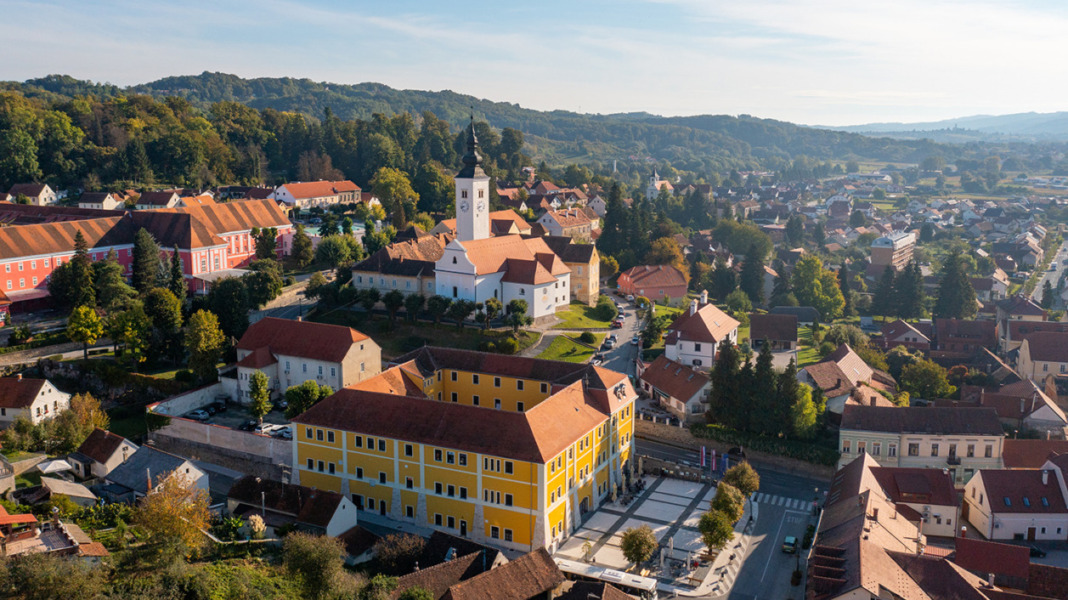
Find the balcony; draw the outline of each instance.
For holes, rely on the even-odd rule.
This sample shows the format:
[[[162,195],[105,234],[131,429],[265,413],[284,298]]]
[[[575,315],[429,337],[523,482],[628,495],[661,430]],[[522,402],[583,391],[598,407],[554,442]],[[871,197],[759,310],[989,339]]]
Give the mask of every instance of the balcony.
[[[947,464],[952,465],[960,465],[961,461],[960,457],[953,455],[951,455],[947,457]]]

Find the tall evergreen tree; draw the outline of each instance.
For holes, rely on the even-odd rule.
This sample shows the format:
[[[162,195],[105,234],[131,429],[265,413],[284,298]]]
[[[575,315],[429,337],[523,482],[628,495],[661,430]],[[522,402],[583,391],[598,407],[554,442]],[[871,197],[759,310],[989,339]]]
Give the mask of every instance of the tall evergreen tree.
[[[1053,303],[1053,290],[1052,285],[1049,279],[1046,279],[1044,283],[1041,298],[1041,307],[1047,310],[1051,308]]]
[[[761,348],[756,361],[750,394],[742,394],[742,398],[748,397],[752,399],[750,414],[750,428],[753,432],[767,435],[776,433],[782,423],[775,420],[775,408],[777,403],[776,392],[776,380],[773,368],[773,356],[770,343],[764,343]]]
[[[797,370],[795,360],[791,359],[787,367],[778,377],[776,383],[776,400],[773,416],[775,423],[779,424],[781,430],[774,433],[784,433],[791,436],[797,432],[787,430],[789,418],[799,397],[800,384],[797,378]]]
[[[906,319],[917,319],[923,317],[926,300],[926,295],[924,290],[922,272],[918,262],[912,261],[895,278],[895,302],[899,317]]]
[[[613,183],[608,194],[605,211],[604,224],[601,235],[597,242],[598,249],[601,254],[614,255],[623,249],[626,232],[627,210],[622,201],[622,193],[618,183]]]
[[[716,359],[710,374],[710,378],[712,386],[709,398],[709,412],[707,416],[709,422],[723,424],[729,427],[737,427],[739,414],[734,401],[738,393],[740,356],[738,350],[729,339],[724,339],[717,348]]]
[[[799,215],[792,215],[787,222],[785,230],[787,240],[792,246],[797,247],[802,246],[804,239],[804,226],[803,221]]]
[[[736,275],[733,269],[725,264],[727,263],[721,258],[717,258],[711,277],[711,293],[716,299],[723,300],[737,287]]]
[[[184,301],[186,296],[187,288],[183,271],[183,264],[179,252],[178,246],[176,244],[172,251],[169,268],[169,277],[167,289],[180,301]]]
[[[150,233],[146,229],[140,228],[135,235],[132,262],[132,285],[140,293],[145,293],[156,285],[156,281],[160,270],[160,248]]]
[[[896,316],[898,312],[895,305],[896,301],[895,273],[892,267],[888,265],[885,268],[874,292],[871,309],[873,314],[885,316]]]
[[[843,315],[847,317],[853,315],[853,305],[850,287],[850,276],[848,268],[848,261],[844,260],[843,261],[838,273],[838,283],[844,300]]]
[[[768,303],[769,307],[784,306],[798,306],[798,301],[792,292],[789,275],[785,271],[785,267],[781,270],[778,270],[771,296]]]
[[[88,244],[82,233],[78,231],[75,236],[75,254],[71,262],[72,286],[70,290],[73,306],[84,306],[95,307],[96,297],[93,282],[93,273],[92,262],[88,255]]]
[[[817,223],[813,229],[813,240],[817,246],[822,246],[825,241],[826,237],[825,233],[825,229],[822,223]]]
[[[762,305],[764,302],[763,283],[764,279],[764,264],[763,257],[760,253],[756,245],[751,245],[745,257],[739,279],[739,286],[749,297],[753,305]]]
[[[940,274],[938,294],[933,311],[935,317],[944,318],[970,319],[978,312],[978,304],[975,292],[967,273],[962,264],[962,257],[959,251],[955,251],[945,258]]]

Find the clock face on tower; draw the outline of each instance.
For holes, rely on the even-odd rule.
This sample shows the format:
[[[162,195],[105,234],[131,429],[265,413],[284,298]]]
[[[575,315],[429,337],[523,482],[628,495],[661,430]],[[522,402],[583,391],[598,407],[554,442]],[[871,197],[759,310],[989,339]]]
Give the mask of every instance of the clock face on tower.
[[[476,207],[477,211],[481,212],[485,211],[486,207],[486,205],[485,201],[481,200],[476,204]]]
[[[467,201],[463,201],[460,203],[460,207],[461,211],[466,213],[469,209],[469,204]]]

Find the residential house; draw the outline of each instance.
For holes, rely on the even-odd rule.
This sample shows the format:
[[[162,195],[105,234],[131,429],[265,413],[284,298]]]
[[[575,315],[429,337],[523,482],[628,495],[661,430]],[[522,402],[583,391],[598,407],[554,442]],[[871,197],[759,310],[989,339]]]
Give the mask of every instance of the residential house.
[[[607,203],[604,197],[600,194],[597,194],[588,200],[587,207],[593,210],[596,215],[600,218],[604,218],[606,214]]]
[[[1068,333],[1053,331],[1040,331],[1025,336],[1019,350],[1017,370],[1021,376],[1036,382],[1042,382],[1048,374],[1063,374],[1068,373]]]
[[[0,506],[0,557],[6,558],[32,554],[51,554],[56,556],[73,557],[95,563],[110,554],[102,543],[95,542],[76,524],[63,522],[57,517],[41,524],[33,514],[11,514]]]
[[[270,480],[248,475],[235,481],[227,494],[227,509],[231,515],[246,518],[253,514],[261,516],[267,526],[276,529],[283,526],[294,526],[299,530],[321,535],[337,537],[357,526],[357,511],[355,505],[346,497],[338,493]]]
[[[490,235],[496,236],[513,235],[530,235],[532,226],[520,215],[513,210],[507,209],[488,213],[487,217],[490,227]],[[444,234],[456,237],[457,225],[457,218],[441,220],[429,233],[433,235]]]
[[[1029,335],[1040,332],[1068,333],[1068,322],[1058,321],[1037,321],[1009,320],[1004,330],[999,330],[1001,335],[1000,344],[1000,351],[1008,355],[1022,345],[1023,339]]]
[[[100,488],[103,498],[113,502],[133,502],[156,490],[169,478],[173,476],[182,477],[196,488],[205,492],[209,489],[209,475],[190,460],[162,451],[150,446],[143,446],[105,476],[105,485]]]
[[[1068,453],[1068,440],[1060,439],[1021,439],[1009,437],[1004,441],[1003,456],[1004,469],[1040,469],[1051,455],[1064,454]]]
[[[426,235],[412,239],[399,240],[380,249],[370,256],[352,267],[352,286],[358,290],[373,288],[384,294],[394,290],[400,290],[406,295],[421,293],[428,297],[434,294],[435,286],[435,263],[444,255],[444,248],[453,237],[449,234]]]
[[[886,351],[898,346],[902,346],[911,351],[920,351],[926,354],[931,350],[931,339],[933,335],[931,323],[909,323],[899,319],[890,323],[884,323],[881,327],[882,335],[871,340],[874,344]]]
[[[843,412],[839,436],[841,455],[839,467],[844,466],[861,454],[868,453],[883,466],[947,469],[952,473],[958,486],[962,486],[980,469],[1002,469],[1001,459],[1004,437],[1004,432],[995,410],[988,408],[846,406]]]
[[[939,401],[940,405],[991,407],[995,409],[1003,425],[1021,432],[1029,432],[1048,438],[1064,439],[1068,420],[1063,411],[1049,395],[1033,381],[1027,379],[989,389],[977,386],[963,385],[960,390],[960,401]]]
[[[5,428],[11,425],[19,417],[24,417],[36,424],[53,417],[69,408],[71,395],[60,391],[46,379],[23,378],[21,374],[14,377],[0,377],[0,427]]]
[[[336,391],[377,375],[381,372],[381,348],[369,336],[348,327],[304,321],[268,317],[254,323],[246,331],[237,345],[237,402],[250,403],[249,387],[252,374],[258,371],[268,375],[271,394],[283,394],[289,388],[310,380]]]
[[[772,351],[789,350],[797,351],[798,331],[798,323],[796,315],[782,314],[768,314],[752,313],[749,315],[750,321],[750,346],[755,350],[761,349],[764,344],[770,344]]]
[[[652,302],[668,303],[674,305],[681,304],[687,296],[688,284],[685,275],[675,267],[670,265],[645,265],[632,267],[619,275],[617,282],[618,287],[621,292],[628,295],[648,297]]]
[[[32,506],[51,501],[54,496],[63,496],[70,499],[74,504],[83,507],[91,507],[98,503],[98,497],[90,490],[81,484],[52,477],[42,476],[38,485],[19,489],[12,494],[14,502]]]
[[[595,245],[574,243],[574,238],[551,236],[543,236],[543,240],[555,254],[557,254],[571,272],[571,298],[577,301],[592,307],[596,305],[600,295],[600,279],[599,275],[600,257]]]
[[[86,192],[79,198],[78,207],[80,208],[104,210],[119,210],[125,208],[125,203],[123,199],[116,195],[109,192]]]
[[[1022,295],[1016,295],[1012,297],[1002,300],[996,304],[996,318],[999,331],[1005,331],[1010,321],[1021,321],[1038,322],[1047,320],[1047,312],[1030,299]]]
[[[275,188],[270,198],[284,203],[300,210],[308,209],[312,207],[325,207],[341,204],[353,204],[361,201],[361,188],[349,180],[337,181],[294,182],[281,185]]]
[[[295,418],[293,482],[350,497],[358,509],[512,550],[555,549],[580,525],[584,516],[605,501],[632,469],[635,392],[626,375],[595,366],[427,346],[400,357],[380,375],[339,391]]]
[[[599,218],[592,209],[587,210],[583,208],[568,208],[561,210],[547,211],[536,221],[546,229],[549,235],[569,237],[580,243],[590,243],[593,239],[594,230],[599,229]]]
[[[1068,455],[1059,455],[1049,460],[1039,469],[982,469],[966,485],[961,515],[984,537],[991,540],[1068,540],[1068,508],[1064,469],[1068,464]]]
[[[485,561],[483,552],[472,552],[465,555],[456,554],[451,560],[398,577],[396,589],[391,593],[390,600],[395,600],[410,589],[421,588],[429,592],[429,596],[435,600],[478,600],[490,598],[497,600],[549,600],[556,597],[555,591],[566,579],[548,552],[543,548],[538,548],[515,559],[493,566]]]
[[[48,184],[32,183],[24,183],[20,184],[15,184],[6,192],[10,197],[10,201],[15,202],[20,195],[29,199],[30,204],[38,206],[44,206],[54,204],[59,200],[57,194]]]
[[[718,344],[727,339],[732,345],[737,343],[739,322],[725,313],[713,304],[707,302],[707,294],[703,292],[702,297],[705,302],[700,302],[696,299],[692,300],[687,311],[680,314],[667,329],[665,340],[665,356],[670,360],[701,369],[710,369],[715,361]]]
[[[944,537],[955,537],[959,524],[959,501],[953,478],[948,472],[940,469],[883,467],[868,454],[855,460],[864,460],[868,469],[888,498],[897,505],[899,511],[907,513],[910,508],[913,513],[904,515],[911,520],[922,518],[922,528],[925,535]]]
[[[168,209],[177,207],[180,202],[180,196],[175,191],[161,191],[157,192],[142,192],[136,201],[135,209],[140,210]]]
[[[704,416],[709,407],[708,397],[711,387],[711,381],[708,376],[688,366],[669,359],[664,355],[660,355],[652,363],[647,365],[639,361],[637,373],[640,387],[670,413],[682,421],[691,422],[704,421]]]
[[[980,355],[983,349],[996,350],[998,337],[997,330],[998,326],[995,321],[985,320],[970,320],[938,318],[934,320],[935,339],[936,343],[932,348],[930,353],[933,360],[953,361],[952,363],[970,362]]]
[[[111,471],[124,462],[138,450],[138,446],[121,436],[99,428],[95,428],[75,452],[69,455],[67,459],[72,465],[75,473],[79,478],[86,479],[91,477],[105,478]]]
[[[798,380],[821,390],[826,399],[826,410],[836,415],[843,414],[844,409],[855,397],[868,399],[866,403],[888,406],[894,405],[882,395],[896,393],[896,383],[890,375],[872,368],[847,344],[842,344],[821,362],[801,368],[798,372]]]

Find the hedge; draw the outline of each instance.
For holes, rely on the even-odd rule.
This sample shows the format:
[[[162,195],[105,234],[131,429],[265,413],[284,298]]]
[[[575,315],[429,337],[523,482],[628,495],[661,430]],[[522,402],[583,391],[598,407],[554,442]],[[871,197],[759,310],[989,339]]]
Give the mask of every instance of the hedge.
[[[836,465],[840,457],[839,453],[836,449],[814,443],[792,440],[765,437],[750,433],[736,430],[718,424],[710,425],[694,424],[691,428],[691,433],[696,437],[704,438],[765,453],[783,456],[817,464],[832,466]]]
[[[34,349],[51,345],[61,344],[71,342],[65,332],[56,332],[58,333],[47,334],[37,338],[32,341],[22,344],[0,348],[0,355],[31,349]]]

